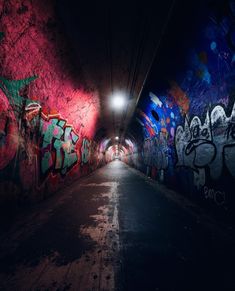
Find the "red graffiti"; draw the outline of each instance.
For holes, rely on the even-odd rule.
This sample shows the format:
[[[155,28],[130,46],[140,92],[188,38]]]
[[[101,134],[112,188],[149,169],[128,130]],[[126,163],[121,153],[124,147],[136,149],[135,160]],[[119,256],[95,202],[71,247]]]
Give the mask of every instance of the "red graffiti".
[[[170,88],[169,92],[173,97],[175,102],[180,108],[182,114],[186,114],[188,112],[189,108],[189,99],[187,95],[180,87],[176,82],[172,82],[171,84],[171,88]]]

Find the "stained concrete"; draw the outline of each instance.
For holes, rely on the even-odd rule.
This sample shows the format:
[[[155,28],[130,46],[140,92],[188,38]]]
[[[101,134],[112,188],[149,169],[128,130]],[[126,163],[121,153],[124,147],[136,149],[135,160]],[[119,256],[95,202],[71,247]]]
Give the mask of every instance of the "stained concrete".
[[[119,161],[114,161],[90,175],[79,180],[39,205],[32,210],[19,216],[14,224],[1,234],[0,241],[0,290],[139,290],[235,290],[235,260],[234,241],[230,232],[205,215],[201,210],[190,206],[178,195],[153,182],[136,171]]]

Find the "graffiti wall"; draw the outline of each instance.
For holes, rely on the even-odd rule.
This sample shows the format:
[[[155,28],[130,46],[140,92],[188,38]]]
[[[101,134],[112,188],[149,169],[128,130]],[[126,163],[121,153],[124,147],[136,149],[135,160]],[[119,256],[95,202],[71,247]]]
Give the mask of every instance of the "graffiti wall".
[[[211,111],[206,113],[205,120],[201,120],[198,116],[194,116],[190,122],[185,117],[185,122],[184,126],[180,125],[177,128],[175,138],[175,144],[177,156],[177,167],[187,167],[193,170],[194,176],[194,185],[198,187],[204,186],[206,182],[206,169],[208,169],[208,175],[215,180],[220,178],[225,167],[231,177],[235,177],[235,137],[234,132],[235,105],[233,108],[231,113],[228,117],[223,107],[217,104]]]
[[[46,115],[39,103],[28,100],[23,100],[21,104],[11,103],[12,99],[8,97],[10,93],[6,86],[6,80],[1,82],[0,97],[0,127],[0,162],[1,184],[2,202],[9,199],[15,199],[15,195],[20,200],[24,197],[32,198],[31,196],[37,195],[39,200],[42,195],[47,195],[59,188],[66,178],[69,176],[70,180],[89,173],[102,165],[104,161],[103,154],[100,154],[98,143],[84,136],[81,129],[77,132],[72,125],[70,125],[66,119],[62,118],[60,114]],[[11,185],[10,189],[7,188]]]
[[[0,137],[0,204],[21,203],[25,205],[25,201],[39,200],[47,196],[72,180],[89,173],[104,163],[104,156],[100,152],[100,148],[93,138],[95,134],[99,112],[99,98],[98,93],[83,85],[81,74],[74,74],[71,60],[67,59],[70,49],[66,45],[66,41],[58,26],[55,10],[57,1],[25,1],[21,1],[0,1]]]
[[[189,44],[190,34],[189,30],[188,43],[184,46],[185,40],[178,35],[177,41],[183,47],[188,48],[174,58],[180,58],[177,64],[183,63],[174,69],[174,76],[172,76],[172,62],[155,64],[150,77],[150,81],[142,95],[135,118],[136,123],[142,130],[142,140],[138,148],[138,154],[141,161],[141,166],[134,163],[135,167],[141,170],[146,174],[185,195],[209,206],[229,211],[235,207],[234,187],[235,177],[235,81],[235,37],[235,10],[234,1],[213,1],[208,5],[204,2],[204,12],[199,20],[192,17],[197,33]],[[157,72],[165,67],[170,71],[165,77],[167,85],[163,88],[158,85],[160,81],[155,77],[162,75]],[[178,47],[172,47],[174,52]]]

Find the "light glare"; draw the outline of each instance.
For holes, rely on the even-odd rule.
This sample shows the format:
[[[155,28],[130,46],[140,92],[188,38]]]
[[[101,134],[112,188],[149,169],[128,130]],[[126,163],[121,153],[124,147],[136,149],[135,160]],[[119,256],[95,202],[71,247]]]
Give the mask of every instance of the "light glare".
[[[125,104],[125,99],[124,95],[120,93],[115,93],[117,94],[113,95],[111,102],[112,102],[112,108],[115,110],[119,110],[123,108]]]

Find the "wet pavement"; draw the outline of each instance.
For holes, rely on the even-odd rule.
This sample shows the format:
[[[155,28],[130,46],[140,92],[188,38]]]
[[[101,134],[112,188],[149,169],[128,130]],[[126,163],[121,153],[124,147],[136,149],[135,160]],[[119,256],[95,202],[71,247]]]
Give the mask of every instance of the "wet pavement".
[[[79,180],[42,203],[26,214],[20,216],[14,225],[0,236],[0,290],[134,290],[160,290],[235,290],[235,260],[234,241],[224,228],[217,225],[200,210],[196,209],[180,196],[155,183],[138,172],[119,161],[114,161],[86,177]]]

